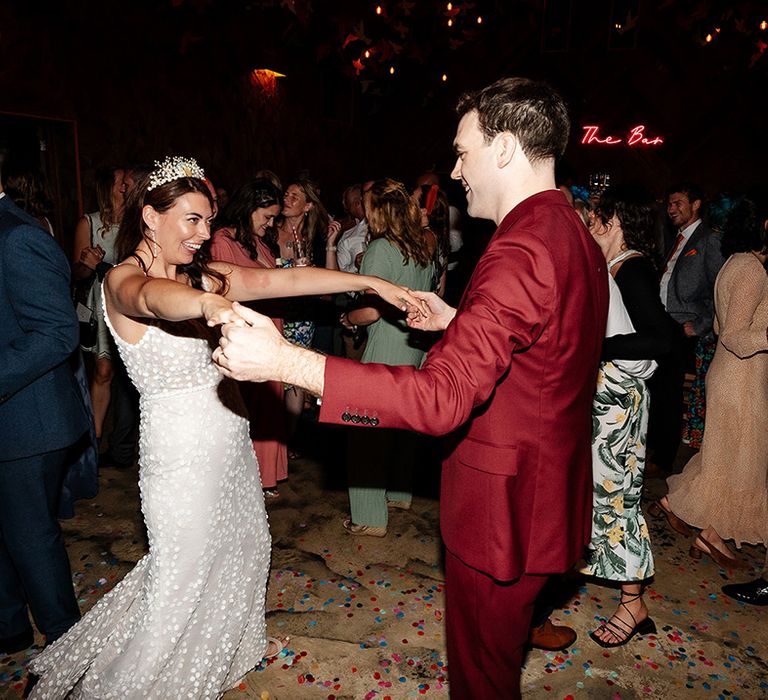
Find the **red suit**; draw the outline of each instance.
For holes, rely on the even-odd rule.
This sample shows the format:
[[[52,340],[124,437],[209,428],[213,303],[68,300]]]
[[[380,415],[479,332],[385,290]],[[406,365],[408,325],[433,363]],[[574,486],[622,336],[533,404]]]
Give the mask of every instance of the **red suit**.
[[[328,357],[321,421],[407,429],[448,436],[441,486],[441,530],[446,549],[448,653],[452,698],[503,698],[519,696],[519,670],[522,648],[527,638],[532,602],[549,574],[567,571],[581,555],[590,533],[591,503],[591,409],[608,304],[607,276],[604,258],[583,224],[558,190],[536,193],[516,206],[502,221],[477,265],[454,319],[421,368],[358,364]]]

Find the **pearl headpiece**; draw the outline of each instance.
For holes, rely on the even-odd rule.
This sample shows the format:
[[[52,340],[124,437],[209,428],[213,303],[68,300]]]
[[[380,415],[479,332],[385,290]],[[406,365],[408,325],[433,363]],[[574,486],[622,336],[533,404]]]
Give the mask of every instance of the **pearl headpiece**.
[[[155,161],[155,169],[150,173],[148,191],[150,191],[169,182],[182,178],[189,177],[201,179],[205,179],[205,174],[203,170],[193,158],[187,158],[179,156],[168,156],[162,161]]]

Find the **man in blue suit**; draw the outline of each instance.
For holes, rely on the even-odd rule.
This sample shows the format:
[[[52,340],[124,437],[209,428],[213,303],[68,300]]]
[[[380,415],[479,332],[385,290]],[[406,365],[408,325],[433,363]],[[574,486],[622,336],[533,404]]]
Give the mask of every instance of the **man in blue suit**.
[[[5,196],[0,185],[0,655],[18,652],[32,645],[33,635],[28,610],[49,644],[68,630],[80,617],[72,584],[70,566],[56,512],[68,450],[87,430],[87,415],[70,366],[70,358],[79,341],[78,324],[69,295],[69,267],[65,256],[50,234]]]

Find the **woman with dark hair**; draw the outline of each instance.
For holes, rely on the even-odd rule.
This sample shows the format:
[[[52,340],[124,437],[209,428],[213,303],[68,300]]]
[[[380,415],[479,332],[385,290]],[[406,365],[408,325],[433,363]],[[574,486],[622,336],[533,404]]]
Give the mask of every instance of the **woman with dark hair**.
[[[625,644],[636,635],[656,631],[642,597],[642,583],[653,575],[654,569],[648,529],[640,507],[644,468],[649,404],[649,395],[645,381],[650,374],[632,374],[621,363],[627,360],[655,360],[670,352],[673,322],[661,305],[657,276],[651,257],[654,250],[651,199],[638,189],[613,187],[606,190],[590,215],[590,232],[604,254],[609,272],[618,286],[634,332],[615,334],[605,338],[593,410],[593,523],[584,572],[621,585],[619,609],[590,635],[601,647],[616,647]]]
[[[336,242],[341,232],[341,225],[336,221],[332,221],[319,197],[320,191],[316,183],[303,175],[291,181],[285,190],[283,208],[276,227],[276,241],[279,248],[278,267],[298,267],[312,265],[338,271],[336,256]],[[292,343],[307,348],[312,346],[316,328],[316,320],[323,314],[314,300],[304,300],[285,307],[284,336]],[[285,398],[289,419],[289,439],[293,439],[305,402],[305,391],[298,387],[287,387]],[[300,454],[293,449],[291,457],[296,457]]]
[[[82,285],[86,279],[92,281],[87,304],[96,319],[96,336],[94,344],[82,349],[95,355],[90,389],[94,413],[94,421],[97,439],[101,439],[104,421],[111,399],[111,385],[114,375],[114,368],[112,356],[114,349],[102,312],[101,281],[106,271],[118,261],[115,249],[116,240],[123,213],[124,193],[123,169],[114,167],[103,167],[96,170],[94,182],[95,186],[98,211],[86,214],[78,222],[75,232],[72,277]]]
[[[399,305],[410,298],[407,291],[380,279],[318,269],[276,270],[249,268],[211,261],[202,244],[209,239],[213,200],[202,171],[194,160],[179,157],[165,159],[131,192],[116,247],[123,262],[110,270],[104,281],[105,317],[130,375],[141,396],[140,463],[139,481],[150,552],[72,628],[32,662],[31,671],[41,677],[32,694],[32,698],[65,698],[72,690],[77,698],[217,698],[266,657],[277,656],[286,641],[266,638],[265,589],[269,572],[270,540],[257,465],[240,398],[234,384],[222,379],[211,359],[211,326],[239,319],[233,301],[372,288]]]
[[[213,259],[247,267],[270,269],[276,268],[274,252],[264,240],[282,208],[282,192],[269,180],[257,177],[237,189],[215,223],[221,227],[212,236],[210,250]],[[287,479],[288,471],[284,390],[281,382],[243,383],[239,387],[250,416],[250,433],[258,462],[265,498],[278,498],[277,482]],[[283,332],[283,321],[272,314],[272,319],[279,331]]]
[[[659,504],[686,523],[702,530],[692,543],[690,555],[697,559],[706,553],[720,566],[733,568],[745,566],[724,541],[733,540],[738,548],[744,542],[768,545],[768,433],[765,429],[765,416],[768,411],[768,277],[765,270],[768,257],[768,196],[739,201],[729,213],[723,234],[722,251],[727,259],[715,282],[715,330],[718,336],[716,351],[706,379],[707,415],[701,451],[694,455],[681,473],[668,478],[669,493]]]
[[[353,535],[386,536],[388,520],[387,507],[411,508],[411,482],[418,444],[416,434],[406,431],[379,428],[375,431],[351,431],[348,450],[350,517],[344,521],[344,528]],[[432,252],[421,229],[421,214],[417,204],[401,183],[386,178],[377,182],[363,195],[371,240],[362,259],[360,273],[380,276],[393,282],[419,291],[432,291],[435,268]],[[394,316],[377,304],[364,303],[342,315],[342,324],[352,330],[366,325],[369,339],[360,361],[420,367],[426,354],[424,347],[413,341],[419,331],[411,331],[402,319]]]

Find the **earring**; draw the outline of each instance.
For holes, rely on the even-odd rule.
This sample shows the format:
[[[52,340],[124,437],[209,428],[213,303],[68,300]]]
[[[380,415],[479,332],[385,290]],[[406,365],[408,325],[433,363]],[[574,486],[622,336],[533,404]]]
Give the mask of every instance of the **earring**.
[[[158,251],[158,246],[156,240],[155,231],[152,229],[150,229],[150,233],[152,241],[153,251],[153,257],[157,257]]]

